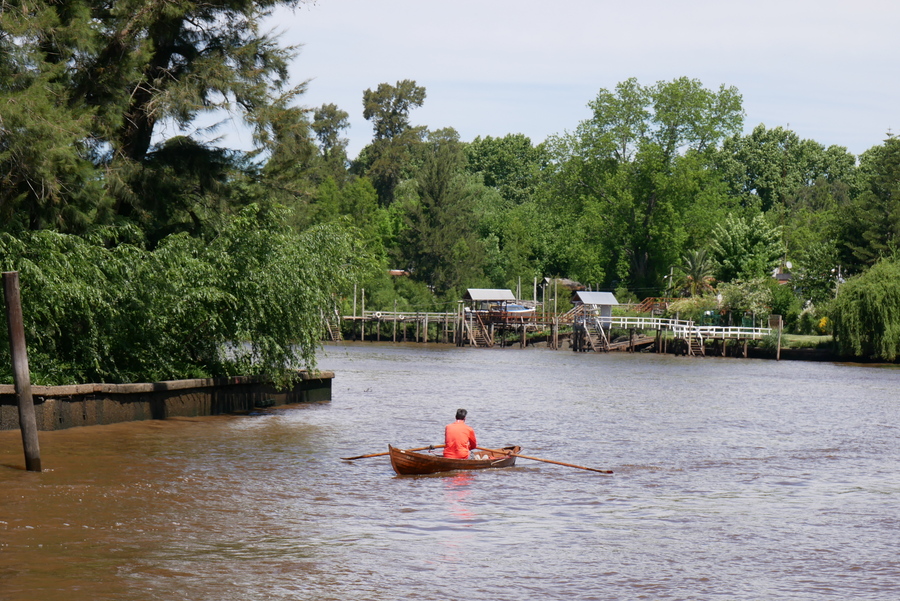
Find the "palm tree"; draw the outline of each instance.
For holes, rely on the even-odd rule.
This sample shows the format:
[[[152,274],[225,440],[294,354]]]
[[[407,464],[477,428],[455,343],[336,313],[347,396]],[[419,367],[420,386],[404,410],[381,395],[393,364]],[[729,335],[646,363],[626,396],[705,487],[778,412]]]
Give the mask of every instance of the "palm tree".
[[[715,279],[713,275],[715,271],[715,265],[705,249],[698,249],[687,253],[682,256],[681,263],[677,268],[675,284],[676,290],[680,290],[681,296],[701,296],[714,290]]]

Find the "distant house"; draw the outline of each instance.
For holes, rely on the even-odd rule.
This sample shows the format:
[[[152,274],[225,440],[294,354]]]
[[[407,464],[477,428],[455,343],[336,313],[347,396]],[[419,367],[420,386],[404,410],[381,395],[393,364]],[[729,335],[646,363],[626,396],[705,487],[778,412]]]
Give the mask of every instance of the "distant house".
[[[544,280],[546,286],[551,287],[555,287],[561,289],[573,291],[582,291],[586,289],[586,286],[577,281],[566,278],[553,278],[545,277]]]
[[[515,302],[515,297],[511,290],[507,289],[468,289],[463,296],[463,301],[467,302],[469,307],[474,310],[486,310],[492,305],[503,305]]]
[[[591,313],[600,317],[604,327],[608,327],[612,313],[612,307],[619,304],[613,293],[608,292],[575,291],[571,298],[572,305],[584,307],[585,312]]]
[[[791,283],[792,279],[792,274],[783,272],[777,272],[774,277],[778,284],[786,285]]]

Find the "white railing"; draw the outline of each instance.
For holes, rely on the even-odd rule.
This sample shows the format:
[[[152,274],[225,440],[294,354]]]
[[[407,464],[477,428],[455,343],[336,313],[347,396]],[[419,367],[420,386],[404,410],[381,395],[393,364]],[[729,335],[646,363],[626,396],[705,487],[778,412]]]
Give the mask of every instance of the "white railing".
[[[648,316],[602,316],[594,314],[579,316],[576,313],[575,320],[586,319],[605,328],[648,330],[670,330],[676,338],[685,338],[758,340],[773,333],[773,329],[757,327],[713,326],[696,325],[694,321]],[[374,319],[382,321],[412,322],[426,319],[430,322],[453,321],[459,318],[459,313],[421,312],[364,311],[360,319]],[[549,315],[543,319],[523,318],[526,323],[532,320],[547,323]],[[467,313],[467,318],[473,317]]]
[[[696,335],[700,337],[714,339],[749,339],[758,340],[772,333],[773,329],[767,328],[727,327],[714,326],[696,326]]]
[[[694,321],[655,317],[625,317],[613,316],[609,317],[595,316],[594,319],[605,327],[621,329],[671,330],[676,338],[741,339],[761,339],[774,331],[770,328],[722,326],[708,326],[696,325]]]
[[[428,319],[430,321],[453,320],[458,317],[458,313],[434,312],[405,312],[399,311],[395,312],[391,311],[371,311],[365,310],[359,319],[374,319],[384,321],[412,321]]]

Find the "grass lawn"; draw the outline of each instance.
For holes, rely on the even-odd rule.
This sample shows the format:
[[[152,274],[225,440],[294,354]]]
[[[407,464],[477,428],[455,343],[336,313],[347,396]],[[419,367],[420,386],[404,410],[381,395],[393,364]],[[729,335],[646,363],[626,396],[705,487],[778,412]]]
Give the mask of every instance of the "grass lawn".
[[[833,342],[833,337],[829,335],[804,335],[782,334],[782,348],[829,348]]]

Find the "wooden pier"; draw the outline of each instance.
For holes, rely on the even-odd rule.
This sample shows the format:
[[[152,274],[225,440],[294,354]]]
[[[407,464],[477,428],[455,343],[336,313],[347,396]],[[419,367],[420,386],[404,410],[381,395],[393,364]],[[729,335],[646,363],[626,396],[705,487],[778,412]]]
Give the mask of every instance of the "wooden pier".
[[[579,305],[564,313],[549,313],[538,310],[527,316],[497,315],[487,311],[471,311],[461,307],[453,313],[428,312],[414,313],[405,312],[363,311],[361,316],[344,316],[342,321],[349,322],[352,339],[399,342],[444,343],[481,348],[516,346],[523,348],[537,340],[546,343],[549,348],[559,349],[567,339],[570,348],[577,352],[607,352],[617,350],[637,351],[651,348],[657,352],[697,356],[729,354],[747,356],[749,342],[760,340],[776,331],[767,327],[701,326],[692,321],[652,316],[601,316]],[[625,332],[627,336],[610,340],[611,331]],[[340,327],[330,327],[329,332],[340,331]]]

